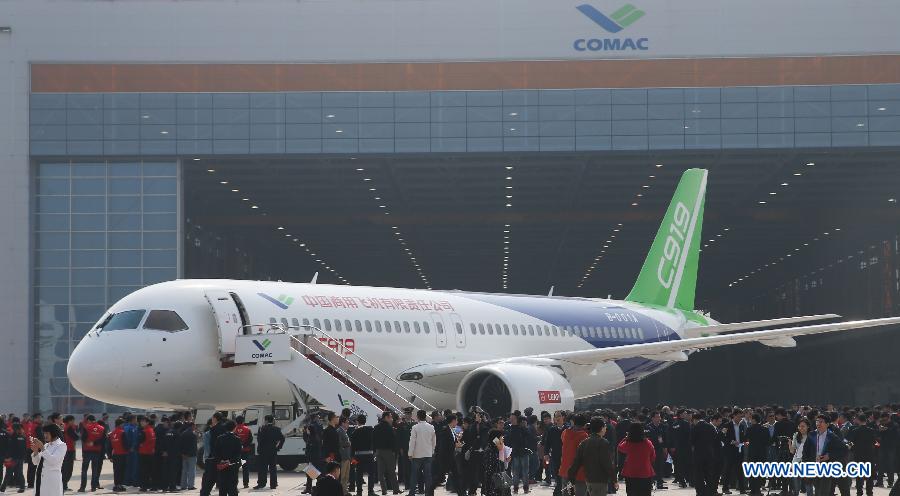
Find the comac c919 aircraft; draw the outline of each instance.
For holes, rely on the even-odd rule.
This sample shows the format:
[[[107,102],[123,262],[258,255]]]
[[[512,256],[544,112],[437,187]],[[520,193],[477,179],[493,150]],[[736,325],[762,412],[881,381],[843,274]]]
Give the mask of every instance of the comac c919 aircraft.
[[[303,390],[333,410],[352,405],[366,412],[405,405],[466,410],[476,404],[496,415],[530,406],[536,409],[572,409],[576,399],[614,390],[682,360],[697,350],[748,342],[777,347],[794,347],[796,336],[898,324],[900,318],[810,324],[839,316],[822,315],[722,324],[693,309],[707,177],[707,170],[693,169],[684,172],[634,287],[623,301],[589,298],[538,296],[236,280],[177,280],[143,288],[115,303],[76,347],[67,365],[71,383],[82,393],[108,403],[151,409],[205,408],[236,409],[273,402],[290,403]],[[236,346],[251,337],[258,352],[248,364],[235,359]],[[286,358],[274,359],[271,350],[280,346],[292,351]]]

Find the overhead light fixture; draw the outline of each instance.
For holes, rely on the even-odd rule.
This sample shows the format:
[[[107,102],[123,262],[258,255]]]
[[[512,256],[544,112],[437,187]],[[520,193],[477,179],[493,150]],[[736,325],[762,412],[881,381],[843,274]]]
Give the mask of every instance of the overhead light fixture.
[[[333,118],[336,116],[333,114],[328,114],[327,113],[326,118]]]
[[[507,115],[512,116],[516,116],[519,114],[516,112],[511,112]]]
[[[363,171],[366,169],[362,168],[356,168],[356,171]]]
[[[343,130],[339,129],[335,130],[335,133],[343,133]]]
[[[165,130],[161,131],[160,130],[160,134],[165,135],[169,134],[169,132]]]
[[[659,168],[663,167],[663,164],[659,163],[661,164],[656,164],[655,167]]]
[[[802,176],[802,173],[798,172],[792,174],[795,176]]]
[[[207,169],[207,172],[212,173],[216,172],[215,171],[215,169]]]
[[[506,166],[506,170],[512,170],[513,168],[513,166]]]
[[[370,181],[373,179],[369,178],[365,178],[362,180],[366,181]]]
[[[242,201],[249,201],[249,198],[242,198]]]
[[[895,198],[890,198],[887,200],[891,203],[897,203],[898,200]]]
[[[235,192],[239,192],[239,190],[237,189],[233,189],[230,191]]]
[[[816,164],[813,162],[809,162],[805,164],[808,166],[813,166]]]
[[[785,187],[789,185],[790,184],[786,182],[782,182],[780,186]]]
[[[770,192],[769,195],[775,195],[778,193],[774,192]]]
[[[647,185],[642,185],[642,188],[648,188],[651,186]]]
[[[884,111],[887,109],[884,107],[879,107],[878,106],[877,111]]]
[[[508,176],[504,179],[508,180],[512,180],[512,177],[510,176]]]
[[[254,209],[258,209],[258,206],[256,205],[252,205],[251,208]]]
[[[634,206],[638,206],[638,203],[636,202],[634,202],[630,205]]]
[[[228,183],[228,181],[220,181],[220,184],[225,185],[229,184]]]
[[[9,26],[0,26],[0,33],[11,33],[11,27]]]
[[[284,227],[280,226],[276,228],[279,230],[284,230]]]
[[[764,201],[760,201],[757,203],[761,204],[765,204],[768,202]]]
[[[202,159],[198,158],[193,158],[193,161],[199,161]]]

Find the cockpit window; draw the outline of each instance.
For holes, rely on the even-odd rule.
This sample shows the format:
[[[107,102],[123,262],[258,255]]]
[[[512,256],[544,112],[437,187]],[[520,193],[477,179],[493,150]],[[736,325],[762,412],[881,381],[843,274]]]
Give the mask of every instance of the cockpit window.
[[[158,330],[170,332],[176,332],[189,329],[181,317],[176,312],[169,310],[151,310],[142,328],[147,329]]]
[[[97,330],[102,331],[110,331],[132,329],[137,329],[146,312],[145,310],[128,310],[130,311],[119,312],[108,317],[102,324],[98,325]]]

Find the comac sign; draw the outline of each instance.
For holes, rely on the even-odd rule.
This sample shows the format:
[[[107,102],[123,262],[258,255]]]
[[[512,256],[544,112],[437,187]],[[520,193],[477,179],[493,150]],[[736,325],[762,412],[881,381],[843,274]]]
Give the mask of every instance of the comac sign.
[[[12,31],[17,46],[29,46],[28,57],[33,61],[51,60],[61,62],[160,61],[160,49],[166,50],[165,62],[226,62],[343,63],[544,60],[575,60],[597,58],[660,58],[818,56],[900,53],[900,8],[895,0],[869,0],[863,5],[843,0],[760,0],[672,2],[668,0],[421,0],[316,1],[260,0],[159,2],[155,0],[64,2],[33,0],[26,2],[0,2],[0,18],[15,19]],[[66,24],[47,23],[45,13],[49,4]],[[245,33],[247,40],[237,43],[233,33]],[[263,28],[267,36],[253,36]]]

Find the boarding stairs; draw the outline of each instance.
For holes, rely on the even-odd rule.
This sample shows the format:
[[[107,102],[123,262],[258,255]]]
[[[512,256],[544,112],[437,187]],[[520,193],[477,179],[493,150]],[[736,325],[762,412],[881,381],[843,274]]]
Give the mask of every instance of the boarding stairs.
[[[313,326],[285,327],[280,324],[266,324],[274,332],[288,334],[291,351],[290,360],[272,362],[275,369],[297,389],[292,389],[296,395],[301,390],[316,399],[328,409],[337,412],[349,407],[354,415],[364,413],[371,419],[379,418],[383,411],[401,412],[405,408],[421,409],[432,412],[435,407],[417,395],[398,381],[346,346],[342,341]]]

